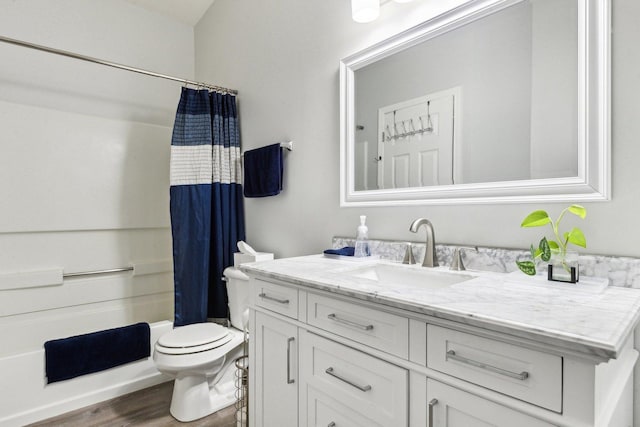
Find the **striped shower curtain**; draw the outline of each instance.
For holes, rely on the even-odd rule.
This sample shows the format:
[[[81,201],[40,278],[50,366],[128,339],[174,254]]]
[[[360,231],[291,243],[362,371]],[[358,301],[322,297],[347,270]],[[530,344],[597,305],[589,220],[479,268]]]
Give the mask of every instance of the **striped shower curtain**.
[[[228,314],[226,288],[222,279],[223,270],[232,264],[237,241],[245,239],[240,162],[240,144],[235,95],[183,88],[176,115],[172,137],[170,171],[170,207],[173,247],[175,299],[175,326],[179,326],[226,318]]]

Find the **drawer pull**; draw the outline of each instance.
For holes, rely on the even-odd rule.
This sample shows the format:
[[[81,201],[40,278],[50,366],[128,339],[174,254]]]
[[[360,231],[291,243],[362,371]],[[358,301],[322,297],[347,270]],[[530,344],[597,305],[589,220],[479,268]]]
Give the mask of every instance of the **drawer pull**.
[[[433,420],[433,410],[434,406],[438,403],[438,400],[434,398],[435,399],[430,400],[428,404],[428,427],[434,427]]]
[[[282,304],[289,304],[290,301],[287,299],[282,299],[270,296],[264,293],[260,293],[258,296],[263,299],[264,299],[276,302]]]
[[[374,325],[364,325],[344,319],[339,317],[334,313],[330,314],[326,316],[331,320],[354,327],[367,331],[372,330],[374,329]]]
[[[490,365],[470,359],[457,355],[454,350],[450,350],[446,352],[446,358],[454,360],[476,367],[480,368],[499,374],[512,378],[525,381],[529,377],[529,373],[525,371],[518,373],[510,371]]]
[[[291,378],[290,372],[291,368],[291,344],[295,339],[295,337],[291,337],[287,339],[287,369],[286,374],[287,372],[287,384],[291,384],[295,383],[295,380]]]
[[[332,367],[330,367],[325,370],[325,373],[334,377],[337,379],[342,381],[364,392],[370,391],[372,387],[369,385],[361,386],[350,381],[340,376],[335,373]]]

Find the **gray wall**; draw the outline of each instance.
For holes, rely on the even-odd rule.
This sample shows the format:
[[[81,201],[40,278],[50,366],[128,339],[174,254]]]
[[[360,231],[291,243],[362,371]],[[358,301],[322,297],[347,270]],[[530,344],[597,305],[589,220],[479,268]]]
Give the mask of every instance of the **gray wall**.
[[[396,103],[457,87],[461,87],[461,114],[456,118],[463,127],[456,141],[462,149],[462,163],[453,167],[461,167],[463,180],[455,183],[471,183],[530,179],[530,167],[531,65],[531,6],[525,2],[476,21],[365,67],[355,72],[356,88],[356,124],[367,123],[364,130],[356,132],[356,141],[369,140],[369,160],[372,171],[376,172],[376,163],[371,160],[377,151],[377,123],[378,109]],[[376,189],[375,178],[369,189]]]
[[[371,238],[422,240],[424,235],[416,236],[408,231],[409,222],[418,217],[427,217],[433,222],[438,242],[526,248],[540,237],[540,229],[523,230],[518,225],[530,210],[544,208],[555,217],[566,203],[544,204],[351,208],[339,208],[339,60],[391,35],[408,28],[462,1],[418,2],[403,5],[390,2],[382,6],[381,19],[371,24],[356,24],[351,20],[349,2],[344,0],[258,2],[250,0],[217,0],[195,29],[197,78],[239,89],[242,143],[245,150],[286,138],[295,140],[295,151],[286,155],[284,192],[276,197],[246,200],[248,242],[258,249],[273,251],[279,257],[317,253],[329,246],[333,235],[354,235],[359,215],[367,214]],[[586,204],[589,218],[581,224],[567,217],[566,225],[580,225],[587,236],[589,253],[639,256],[637,220],[640,209],[640,193],[637,164],[640,154],[637,99],[640,87],[640,51],[636,48],[640,35],[640,3],[636,0],[616,0],[613,4],[613,57],[612,110],[613,200],[608,202]]]

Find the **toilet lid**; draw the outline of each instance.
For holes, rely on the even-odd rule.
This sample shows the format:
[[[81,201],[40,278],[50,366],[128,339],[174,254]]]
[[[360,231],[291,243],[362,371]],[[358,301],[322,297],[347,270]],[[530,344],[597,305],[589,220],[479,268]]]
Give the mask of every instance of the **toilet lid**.
[[[228,329],[220,325],[213,323],[199,323],[175,328],[174,330],[161,336],[158,340],[157,345],[168,349],[174,349],[181,352],[198,351],[202,351],[218,347],[228,342],[230,338],[228,337],[229,333]]]

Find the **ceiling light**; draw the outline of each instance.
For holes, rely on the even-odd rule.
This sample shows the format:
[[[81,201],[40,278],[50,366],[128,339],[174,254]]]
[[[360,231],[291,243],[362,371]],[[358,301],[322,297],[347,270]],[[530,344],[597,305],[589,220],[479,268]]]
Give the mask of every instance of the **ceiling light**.
[[[378,18],[380,11],[380,4],[379,0],[351,0],[352,12],[352,19],[356,22],[361,23],[365,23],[370,22]]]
[[[351,0],[352,12],[352,18],[355,22],[362,23],[367,23],[373,21],[379,17],[380,13],[380,3],[386,3],[390,0]],[[396,3],[408,3],[414,0],[392,0]]]

